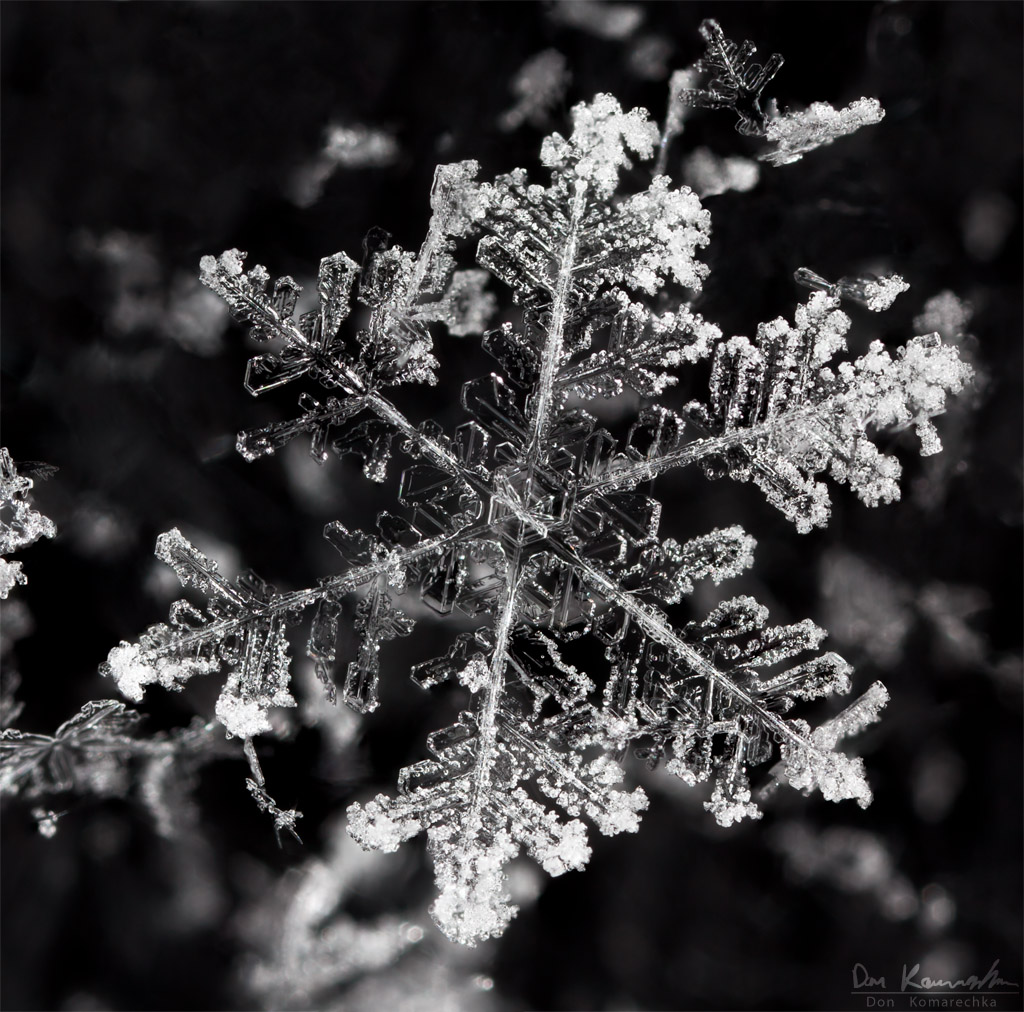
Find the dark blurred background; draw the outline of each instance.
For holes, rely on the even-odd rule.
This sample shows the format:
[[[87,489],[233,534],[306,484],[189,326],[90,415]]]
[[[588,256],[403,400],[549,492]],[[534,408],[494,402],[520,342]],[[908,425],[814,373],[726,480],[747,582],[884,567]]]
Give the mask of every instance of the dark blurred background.
[[[877,96],[888,113],[882,123],[762,177],[754,192],[712,197],[711,277],[696,307],[730,333],[749,333],[802,298],[791,272],[805,265],[832,279],[870,269],[900,272],[913,286],[883,318],[852,308],[858,352],[871,337],[902,344],[927,298],[949,289],[974,307],[965,348],[983,377],[978,390],[940,423],[948,453],[922,462],[906,439],[891,444],[905,462],[904,503],[869,511],[839,489],[830,530],[800,537],[747,486],[670,477],[657,490],[667,504],[663,532],[683,539],[737,521],[757,537],[756,589],[779,621],[812,617],[833,628],[833,645],[858,665],[855,692],[883,677],[893,697],[883,722],[859,742],[877,795],[869,811],[786,796],[758,823],[720,831],[693,800],[643,774],[653,802],[637,837],[596,839],[589,869],[550,882],[479,964],[495,982],[486,999],[506,1009],[863,1009],[848,993],[855,962],[897,980],[903,962],[950,974],[982,973],[998,958],[1005,978],[1021,981],[1021,5],[1009,3],[657,3],[634,5],[630,31],[579,24],[548,3],[4,3],[2,13],[2,359],[3,441],[17,461],[46,461],[60,471],[35,489],[35,500],[61,533],[21,554],[30,583],[14,592],[35,624],[7,660],[21,672],[22,730],[50,731],[87,700],[115,694],[95,671],[112,646],[164,618],[174,591],[151,554],[156,535],[176,524],[227,568],[249,566],[281,587],[307,586],[338,566],[319,534],[328,519],[364,526],[394,499],[394,483],[371,487],[351,460],[316,468],[301,445],[249,466],[232,450],[236,431],[295,413],[293,392],[253,401],[240,384],[250,348],[193,285],[200,255],[238,246],[272,271],[310,282],[321,257],[342,249],[358,259],[362,234],[377,224],[414,249],[425,232],[431,176],[438,161],[478,158],[485,178],[521,165],[535,172],[543,133],[567,127],[570,105],[603,90],[663,117],[669,73],[700,56],[699,21],[716,16],[728,36],[787,57],[769,90],[782,107]],[[25,804],[4,809],[2,1007],[9,1009],[232,1009],[255,1007],[239,984],[240,932],[256,866],[278,873],[319,851],[329,816],[423,755],[423,735],[445,723],[454,701],[423,696],[405,679],[406,651],[385,648],[384,702],[340,760],[324,764],[320,732],[295,726],[289,742],[266,745],[265,771],[280,802],[303,809],[305,849],[276,847],[268,825],[245,795],[241,762],[219,761],[203,771],[198,792],[217,902],[181,914],[188,874],[129,800],[73,799],[52,840],[39,834]],[[527,59],[550,47],[563,54],[573,80],[546,127],[502,131],[498,117],[516,102],[508,83]],[[412,417],[457,423],[459,384],[491,366],[470,342],[441,338],[442,383],[402,400]],[[758,145],[734,132],[730,115],[695,115],[671,154],[670,175],[693,146],[752,157]],[[152,729],[180,726],[212,705],[213,686],[173,696],[154,690],[142,705]],[[375,130],[384,148],[359,168],[321,154],[329,124]],[[423,658],[443,650],[451,632],[423,623]],[[403,886],[406,907],[430,896],[422,867]],[[680,404],[700,391],[684,385],[667,398]]]

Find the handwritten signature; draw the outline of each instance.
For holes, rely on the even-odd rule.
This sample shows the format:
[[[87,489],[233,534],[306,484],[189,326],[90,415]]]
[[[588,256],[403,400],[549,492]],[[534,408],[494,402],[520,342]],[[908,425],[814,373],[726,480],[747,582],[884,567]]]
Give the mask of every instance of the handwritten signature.
[[[998,987],[1019,988],[1018,984],[1000,977],[998,971],[999,960],[997,958],[984,976],[973,974],[961,979],[951,980],[920,976],[920,962],[910,966],[903,964],[899,991],[918,990],[973,991],[983,991],[992,990]],[[873,977],[862,963],[856,963],[852,971],[854,990],[869,988],[887,989],[886,977]]]

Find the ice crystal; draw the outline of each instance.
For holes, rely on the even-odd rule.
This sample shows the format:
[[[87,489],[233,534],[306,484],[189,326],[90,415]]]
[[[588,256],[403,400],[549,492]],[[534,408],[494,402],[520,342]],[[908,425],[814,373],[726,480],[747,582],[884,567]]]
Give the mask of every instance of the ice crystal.
[[[94,791],[104,793],[110,782],[120,778],[123,768],[116,754],[131,749],[132,730],[142,717],[117,700],[100,700],[85,704],[78,714],[62,724],[53,735],[31,734],[12,729],[0,732],[0,788],[5,793],[27,792],[32,796],[84,788],[82,780],[87,780]],[[93,761],[101,754],[103,762]]]
[[[866,126],[878,123],[884,116],[884,111],[876,98],[860,98],[839,111],[826,102],[814,102],[808,109],[798,112],[789,112],[767,123],[765,133],[767,140],[776,146],[759,157],[777,166],[797,162],[807,153]]]
[[[362,714],[380,705],[380,644],[410,633],[414,615],[401,599],[416,590],[430,611],[468,621],[444,655],[411,668],[418,686],[461,685],[471,701],[452,723],[427,737],[427,757],[400,772],[397,792],[349,808],[349,832],[366,847],[389,852],[424,832],[440,890],[432,915],[449,937],[468,944],[501,933],[516,910],[503,871],[523,850],[552,876],[584,866],[590,854],[587,822],[606,835],[636,831],[648,798],[624,781],[630,750],[689,784],[710,783],[707,808],[723,826],[760,813],[749,771],[776,757],[775,780],[866,806],[871,797],[862,762],[834,747],[877,718],[888,697],[880,683],[817,729],[790,713],[805,702],[849,691],[851,668],[838,654],[820,651],[826,632],[808,620],[772,625],[766,608],[747,595],[728,596],[706,614],[677,625],[667,610],[704,580],[720,584],[752,565],[754,540],[736,525],[695,533],[683,543],[659,536],[662,505],[641,487],[666,471],[697,464],[710,476],[751,480],[801,532],[826,523],[830,504],[821,473],[848,484],[868,506],[898,498],[899,463],[870,440],[879,429],[916,425],[929,452],[936,447],[932,419],[970,372],[936,335],[916,337],[892,355],[878,341],[852,362],[844,356],[851,319],[838,306],[847,295],[876,308],[903,283],[865,281],[814,292],[792,317],[759,325],[754,339],[725,336],[672,293],[699,289],[709,269],[696,258],[709,239],[711,218],[695,193],[637,165],[652,158],[664,134],[642,108],[625,111],[607,94],[573,109],[573,131],[545,138],[539,155],[551,179],[537,184],[522,169],[479,183],[473,161],[438,167],[427,239],[416,254],[393,246],[380,229],[367,236],[361,265],[340,252],[321,261],[315,309],[294,318],[299,286],[258,266],[245,271],[240,250],[202,258],[201,278],[268,349],[250,360],[245,387],[256,395],[301,379],[318,382],[324,394],[300,393],[298,418],[240,434],[237,448],[251,461],[305,435],[315,461],[356,453],[371,481],[385,480],[393,453],[413,458],[399,476],[400,515],[381,513],[375,531],[354,531],[335,520],[323,532],[345,566],[307,590],[280,592],[250,573],[231,583],[176,530],[161,536],[156,551],[207,604],[176,603],[170,622],[112,650],[106,670],[134,700],[152,683],[174,690],[196,675],[226,672],[216,712],[229,734],[242,738],[255,775],[249,788],[278,828],[293,829],[297,812],[280,810],[265,791],[252,739],[270,728],[270,709],[290,705],[287,625],[312,612],[307,652],[326,691]],[[462,387],[467,420],[449,434],[434,422],[411,422],[386,393],[391,386],[435,382],[434,336],[482,331],[496,304],[484,281],[506,285],[520,311],[481,336],[497,370]],[[626,390],[654,399],[675,381],[677,369],[710,357],[710,393],[678,413],[654,402],[643,408],[620,446],[583,406]],[[780,60],[755,71],[748,44],[738,48],[707,27],[715,99],[755,123],[758,96]],[[362,640],[354,662],[339,665],[336,645],[342,621]],[[456,269],[457,240],[475,238],[478,270]],[[597,642],[608,664],[582,666],[577,649]]]
[[[20,473],[7,448],[0,448],[0,557],[30,545],[42,537],[53,538],[56,533],[56,528],[52,521],[32,507],[29,494],[34,483],[32,478]],[[20,562],[0,558],[0,599],[6,599],[14,586],[28,582]],[[43,465],[30,465],[35,472],[45,476],[53,470]],[[28,470],[25,464],[21,470]]]
[[[765,88],[783,66],[784,58],[779,54],[773,54],[762,64],[753,60],[757,48],[749,41],[738,44],[726,38],[720,25],[712,19],[707,19],[700,24],[700,33],[706,44],[705,55],[691,68],[708,79],[702,87],[676,89],[676,99],[681,105],[715,109],[730,108],[737,116],[736,128],[738,132],[753,136],[764,136],[768,118],[761,108],[761,95]]]
[[[774,100],[765,103],[762,93],[784,64],[784,58],[776,52],[762,63],[755,61],[756,46],[748,40],[738,44],[726,38],[720,25],[711,18],[700,24],[700,33],[705,42],[705,55],[687,68],[675,71],[670,79],[668,107],[657,167],[658,172],[665,171],[669,144],[682,130],[684,121],[693,109],[731,110],[736,116],[736,131],[747,136],[763,138],[774,146],[758,155],[761,160],[777,167],[799,161],[806,153],[881,120],[885,114],[876,98],[861,98],[840,111],[825,102],[815,102],[805,111],[779,114]],[[735,167],[733,171],[746,183],[751,177],[750,169]],[[749,189],[757,180],[746,185],[725,188]]]

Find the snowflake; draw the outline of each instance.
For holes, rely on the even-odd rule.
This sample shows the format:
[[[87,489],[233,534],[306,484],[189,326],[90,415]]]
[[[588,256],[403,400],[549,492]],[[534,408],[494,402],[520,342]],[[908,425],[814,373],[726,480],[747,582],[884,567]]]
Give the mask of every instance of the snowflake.
[[[683,130],[684,122],[695,109],[730,110],[736,115],[735,129],[744,136],[762,138],[772,144],[757,157],[775,167],[797,162],[806,154],[866,126],[878,123],[885,115],[877,99],[864,97],[839,110],[824,102],[814,102],[808,110],[779,113],[774,99],[764,103],[762,93],[786,62],[779,53],[772,54],[763,64],[755,61],[756,46],[749,39],[738,44],[726,38],[720,25],[713,19],[705,19],[698,28],[706,46],[703,57],[671,75],[667,110],[655,172],[665,172],[669,144]],[[747,190],[757,184],[757,166],[740,158],[722,160],[710,153],[703,155],[698,151],[691,154],[689,173],[706,182],[702,196],[720,193],[728,189]]]
[[[707,19],[700,24],[700,33],[706,44],[706,53],[691,69],[696,75],[707,75],[707,83],[702,87],[677,87],[674,91],[674,99],[683,106],[702,107],[714,109],[729,108],[737,115],[736,131],[749,136],[764,136],[769,121],[760,104],[762,92],[784,64],[784,58],[779,54],[773,54],[762,64],[754,62],[755,46],[750,40],[737,44],[725,38],[722,28],[714,19]]]
[[[461,615],[462,629],[445,655],[411,668],[419,686],[456,685],[473,701],[454,722],[427,737],[428,757],[401,771],[397,792],[349,808],[349,833],[365,847],[388,851],[425,832],[440,892],[431,913],[448,936],[467,945],[501,933],[515,913],[503,869],[524,850],[551,875],[584,867],[590,854],[587,822],[606,835],[636,831],[648,798],[622,784],[631,750],[689,784],[711,783],[707,808],[722,826],[761,814],[749,771],[775,758],[774,780],[865,806],[872,800],[861,760],[836,751],[836,743],[876,719],[888,696],[880,684],[817,729],[789,713],[801,703],[849,691],[851,667],[837,654],[819,651],[826,632],[810,621],[772,625],[766,608],[747,595],[728,596],[706,615],[677,625],[666,610],[707,580],[719,584],[752,566],[755,541],[736,525],[698,533],[683,543],[658,537],[662,505],[640,488],[664,472],[698,464],[708,475],[752,482],[802,532],[828,522],[827,473],[871,505],[898,499],[900,465],[870,438],[878,429],[917,426],[927,453],[936,448],[932,418],[971,375],[954,349],[927,334],[891,354],[877,342],[853,361],[844,356],[851,319],[839,306],[848,296],[878,310],[903,282],[821,285],[792,317],[759,325],[754,338],[728,337],[669,293],[677,286],[698,291],[709,270],[697,257],[710,238],[710,216],[695,194],[659,173],[637,185],[663,134],[642,109],[625,111],[607,94],[574,108],[572,133],[546,137],[539,156],[551,180],[535,184],[522,169],[479,183],[473,161],[437,168],[428,236],[416,254],[394,246],[380,229],[369,233],[361,265],[340,252],[320,262],[317,308],[294,318],[298,287],[288,276],[273,283],[238,250],[202,258],[202,279],[268,349],[250,360],[244,385],[254,395],[306,378],[325,392],[301,392],[298,417],[239,435],[238,448],[248,460],[273,453],[297,436],[308,436],[314,459],[357,454],[367,479],[383,481],[395,451],[413,459],[400,476],[400,515],[380,513],[376,530],[359,533],[333,521],[324,532],[345,566],[310,589],[281,592],[249,572],[230,583],[177,529],[161,536],[156,552],[207,604],[175,603],[170,621],[111,651],[105,671],[134,700],[152,683],[176,690],[195,675],[228,672],[215,711],[229,734],[242,739],[254,773],[249,788],[280,828],[292,829],[298,813],[281,811],[265,791],[252,739],[270,729],[270,709],[291,705],[287,628],[312,611],[307,652],[328,695],[365,714],[380,705],[381,643],[408,635],[415,623],[401,599],[414,591],[439,616]],[[484,284],[494,279],[513,292],[517,319],[483,331],[482,344],[498,368],[462,387],[466,421],[449,434],[432,421],[415,424],[388,397],[388,387],[436,381],[433,335],[479,333],[496,307]],[[627,390],[653,400],[676,382],[675,369],[710,359],[710,394],[677,412],[654,402],[641,411],[621,446],[584,407]],[[335,645],[343,619],[362,637],[357,658],[339,671]],[[477,270],[456,270],[456,239],[476,238]],[[754,105],[767,73],[749,71],[743,92]],[[605,653],[607,668],[579,659],[593,642]],[[737,56],[716,42],[720,60]],[[348,317],[366,321],[350,334]]]
[[[35,482],[25,474],[20,474],[7,448],[0,448],[0,556],[4,556],[32,544],[41,537],[54,538],[57,529],[52,521],[32,507],[29,494]],[[20,563],[0,558],[0,600],[6,599],[15,585],[28,583]],[[30,471],[45,478],[54,472],[55,468],[33,463],[20,465],[23,471]]]

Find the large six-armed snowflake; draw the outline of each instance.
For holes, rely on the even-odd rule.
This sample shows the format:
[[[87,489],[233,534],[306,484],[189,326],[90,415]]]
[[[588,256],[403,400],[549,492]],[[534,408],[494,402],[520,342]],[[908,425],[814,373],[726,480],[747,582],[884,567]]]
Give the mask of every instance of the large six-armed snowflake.
[[[914,338],[892,357],[876,341],[862,357],[837,364],[851,320],[838,307],[845,295],[882,310],[904,286],[898,278],[830,284],[804,270],[799,278],[816,290],[794,316],[758,326],[755,339],[728,338],[682,303],[671,313],[648,305],[667,283],[698,290],[708,270],[695,256],[709,240],[710,217],[694,193],[657,174],[641,192],[619,194],[621,172],[655,156],[662,134],[643,109],[624,112],[609,95],[575,107],[571,137],[551,134],[540,149],[549,184],[530,183],[523,169],[481,184],[472,161],[437,168],[429,233],[417,255],[392,246],[380,230],[369,234],[361,266],[341,252],[321,261],[318,309],[294,318],[299,286],[258,266],[246,273],[238,250],[202,259],[202,278],[269,349],[249,362],[245,385],[254,395],[308,377],[327,394],[301,393],[299,418],[239,436],[239,451],[253,460],[309,433],[315,459],[359,453],[368,479],[383,480],[393,448],[414,459],[400,477],[401,516],[382,513],[371,534],[330,523],[324,533],[345,561],[344,571],[307,590],[281,593],[249,573],[231,584],[176,529],[160,537],[156,553],[209,600],[205,610],[178,601],[169,621],[112,650],[106,669],[133,700],[152,682],[176,689],[195,674],[228,670],[216,713],[230,734],[243,738],[253,772],[250,789],[280,828],[292,829],[298,813],[280,809],[266,791],[251,739],[269,730],[268,709],[292,705],[286,630],[305,609],[314,609],[307,651],[332,699],[339,623],[347,611],[362,637],[358,656],[336,679],[345,703],[362,713],[378,706],[380,644],[412,630],[400,599],[414,589],[440,615],[462,614],[463,629],[445,656],[413,668],[412,678],[425,688],[453,679],[470,690],[473,706],[427,740],[430,757],[402,771],[396,795],[349,808],[349,832],[365,846],[387,850],[426,831],[440,891],[433,916],[449,936],[468,943],[500,933],[515,912],[506,895],[503,869],[523,848],[553,876],[587,863],[587,820],[607,835],[636,829],[647,800],[641,789],[623,789],[621,759],[636,750],[688,783],[714,781],[708,808],[723,826],[758,813],[747,770],[778,757],[773,773],[794,786],[866,805],[871,796],[860,760],[833,750],[839,740],[875,719],[887,696],[880,684],[817,730],[787,714],[797,702],[849,691],[849,666],[835,653],[817,653],[825,632],[809,621],[773,627],[764,607],[746,595],[724,600],[702,620],[675,626],[664,611],[704,579],[720,582],[751,566],[754,540],[737,526],[702,533],[683,544],[658,538],[661,505],[643,490],[660,473],[688,465],[755,484],[802,531],[826,524],[830,506],[822,474],[847,483],[869,506],[898,498],[899,465],[868,438],[881,427],[917,426],[926,453],[939,449],[931,421],[970,372],[936,335]],[[435,381],[430,323],[459,336],[481,333],[495,308],[489,278],[512,289],[517,319],[482,334],[499,371],[464,384],[461,400],[469,419],[448,435],[432,421],[414,425],[385,394],[389,386]],[[710,396],[678,413],[653,405],[680,366],[711,356]],[[629,389],[648,401],[621,447],[581,405]],[[580,671],[573,660],[587,636],[600,641],[608,666]],[[456,240],[479,236],[476,270],[455,270]],[[345,326],[354,300],[368,309],[368,324],[351,335]]]

